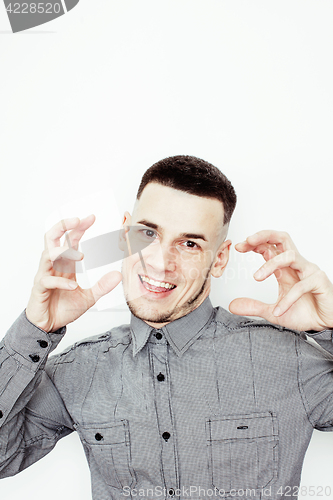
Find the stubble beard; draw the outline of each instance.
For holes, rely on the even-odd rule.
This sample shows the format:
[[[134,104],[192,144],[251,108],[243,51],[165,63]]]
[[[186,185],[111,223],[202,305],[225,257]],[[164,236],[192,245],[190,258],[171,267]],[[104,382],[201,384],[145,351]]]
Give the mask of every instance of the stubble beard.
[[[202,286],[198,292],[185,303],[181,306],[177,306],[172,310],[161,312],[149,310],[149,305],[137,305],[135,299],[131,300],[129,299],[128,294],[125,293],[126,302],[132,314],[138,318],[146,322],[157,323],[168,323],[188,314],[201,304],[202,300],[202,296],[206,291],[210,274],[211,266],[206,275]]]

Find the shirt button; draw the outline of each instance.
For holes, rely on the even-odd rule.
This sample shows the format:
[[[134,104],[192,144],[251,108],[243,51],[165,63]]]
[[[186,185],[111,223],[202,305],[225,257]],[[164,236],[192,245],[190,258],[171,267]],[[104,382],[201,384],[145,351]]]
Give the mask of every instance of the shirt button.
[[[170,437],[171,436],[169,432],[168,433],[167,431],[163,433],[162,436],[165,441],[169,441],[168,440]]]
[[[157,376],[157,380],[160,381],[160,382],[165,380],[165,376],[161,373],[160,372]]]
[[[95,439],[98,441],[100,441],[104,438],[103,437],[100,433],[96,433],[95,435]]]
[[[0,409],[0,418],[4,417],[3,416],[3,413]]]
[[[39,344],[41,348],[46,348],[48,346],[48,342],[44,340],[37,340],[37,341]]]
[[[29,355],[29,356],[34,363],[36,363],[40,361],[40,356],[38,355],[31,355],[33,354]]]
[[[169,496],[174,496],[175,494],[175,490],[172,488],[171,487],[168,491]]]
[[[162,338],[162,334],[160,332],[156,332],[155,335],[155,337],[159,340],[163,339]]]

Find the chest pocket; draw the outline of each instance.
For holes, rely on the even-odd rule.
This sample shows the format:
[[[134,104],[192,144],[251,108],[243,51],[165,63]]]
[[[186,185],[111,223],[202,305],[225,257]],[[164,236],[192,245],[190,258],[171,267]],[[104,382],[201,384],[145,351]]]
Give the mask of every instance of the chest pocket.
[[[108,485],[118,488],[122,488],[126,486],[133,487],[135,483],[135,474],[131,466],[131,457],[129,428],[127,419],[116,423],[82,425],[74,425],[79,434],[85,450],[90,467],[93,467],[93,460],[97,465],[97,467],[103,478]]]
[[[231,415],[216,419],[210,419],[206,421],[206,432],[212,483],[216,488],[224,490],[226,494],[233,489],[240,490],[263,488],[274,482],[277,478],[278,462],[278,432],[276,415],[270,412],[241,415]]]

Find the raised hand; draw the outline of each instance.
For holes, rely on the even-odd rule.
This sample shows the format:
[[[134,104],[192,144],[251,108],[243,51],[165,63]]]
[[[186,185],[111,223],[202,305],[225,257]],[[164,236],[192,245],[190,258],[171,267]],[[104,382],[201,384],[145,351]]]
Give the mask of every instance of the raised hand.
[[[328,328],[333,328],[333,285],[323,271],[316,265],[302,257],[288,234],[284,232],[265,230],[248,237],[245,241],[236,245],[236,250],[242,253],[252,251],[262,254],[266,262],[253,276],[258,281],[262,281],[274,273],[279,286],[278,298],[275,304],[266,304],[260,301],[248,298],[238,298],[232,301],[229,306],[230,311],[235,314],[250,316],[259,316],[273,323],[301,331],[314,330],[318,331]]]
[[[75,268],[75,262],[83,260],[83,254],[77,250],[79,242],[85,232],[95,222],[95,216],[91,215],[84,219],[74,218],[62,220],[52,227],[45,235],[45,248],[42,254],[38,271],[35,278],[31,294],[26,311],[27,318],[37,326],[48,332],[55,331],[73,321],[79,317],[96,303],[98,299],[111,291],[122,279],[121,273],[114,271],[103,276],[92,288],[82,289],[76,281]],[[60,239],[66,232],[66,240],[63,246],[60,246]]]

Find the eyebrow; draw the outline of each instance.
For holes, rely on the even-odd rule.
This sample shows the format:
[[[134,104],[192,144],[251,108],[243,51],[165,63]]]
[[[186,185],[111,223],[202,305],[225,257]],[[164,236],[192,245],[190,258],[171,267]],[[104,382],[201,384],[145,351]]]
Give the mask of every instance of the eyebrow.
[[[207,239],[203,234],[191,233],[182,233],[178,236],[181,238],[196,239],[200,239],[204,241],[207,241]],[[146,220],[142,220],[138,221],[138,224],[141,224],[156,230],[158,231],[161,230],[160,226],[157,225],[157,224],[150,222]]]
[[[137,224],[141,224],[151,228],[154,229],[158,230],[159,228],[159,226],[158,225],[148,221],[144,220],[141,220],[137,222]]]

